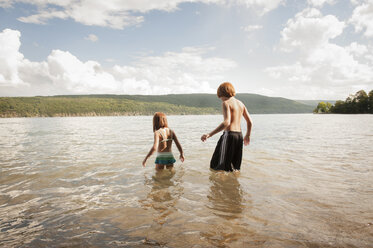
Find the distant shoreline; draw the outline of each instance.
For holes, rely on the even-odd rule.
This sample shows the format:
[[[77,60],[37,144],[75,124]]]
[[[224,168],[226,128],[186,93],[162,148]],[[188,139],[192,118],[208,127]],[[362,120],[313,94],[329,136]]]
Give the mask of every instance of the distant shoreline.
[[[144,116],[151,117],[154,115],[152,114],[125,114],[123,115],[68,115],[70,116],[66,115],[44,116],[0,116],[0,119],[12,119],[31,118],[60,118],[81,117],[135,117]],[[312,115],[315,113],[253,113],[255,114],[250,114],[253,115]],[[221,116],[221,113],[215,113],[213,114],[168,114],[168,116]]]
[[[173,94],[169,95],[83,95],[36,97],[0,97],[0,118],[27,117],[60,117],[91,116],[127,116],[152,115],[156,112],[163,112],[169,115],[190,115],[221,114],[221,101],[217,98],[215,94]],[[240,100],[247,106],[248,110],[251,114],[281,114],[304,113],[312,113],[314,107],[300,103],[296,101],[283,98],[270,97],[254,94],[237,94],[236,98]]]
[[[8,116],[0,115],[0,118],[48,118],[52,118],[71,117],[112,117],[131,116],[153,116],[153,114],[142,114],[132,113],[118,114],[114,113],[112,114],[90,114],[72,115],[60,114],[56,114],[52,116],[44,115],[45,116],[40,115],[30,116]],[[208,114],[209,113],[203,114],[185,114],[182,113],[178,114],[168,114],[168,116],[176,116],[195,115],[219,115],[218,113],[214,113]]]

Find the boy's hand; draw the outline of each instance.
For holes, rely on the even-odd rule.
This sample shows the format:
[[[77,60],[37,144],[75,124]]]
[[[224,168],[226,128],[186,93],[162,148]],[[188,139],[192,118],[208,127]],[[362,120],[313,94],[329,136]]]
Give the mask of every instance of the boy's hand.
[[[185,159],[183,154],[181,154],[179,158],[180,158],[181,162],[184,162],[184,158]]]
[[[143,167],[147,166],[146,165],[146,163],[147,159],[144,159],[142,163]]]
[[[205,134],[201,136],[201,139],[204,143],[207,139],[208,138],[211,136],[209,134]]]
[[[244,140],[244,144],[245,146],[249,145],[250,141],[250,136],[249,135],[245,135]]]

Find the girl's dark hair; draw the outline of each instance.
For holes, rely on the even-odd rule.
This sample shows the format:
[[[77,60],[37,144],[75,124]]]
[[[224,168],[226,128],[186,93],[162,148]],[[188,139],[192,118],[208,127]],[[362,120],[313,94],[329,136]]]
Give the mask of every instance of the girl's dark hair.
[[[153,132],[157,131],[158,129],[168,127],[168,125],[167,118],[165,114],[161,112],[156,112],[153,117]]]

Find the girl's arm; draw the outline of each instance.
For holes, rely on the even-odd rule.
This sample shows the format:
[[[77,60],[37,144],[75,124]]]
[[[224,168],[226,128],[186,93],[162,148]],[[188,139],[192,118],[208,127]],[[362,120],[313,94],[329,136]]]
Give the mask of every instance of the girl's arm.
[[[154,141],[153,145],[148,153],[142,163],[143,166],[145,167],[147,159],[157,150],[158,145],[159,141],[159,137],[157,132],[154,132]]]
[[[202,135],[201,139],[202,141],[206,141],[207,139],[208,138],[223,130],[228,127],[231,121],[231,115],[228,104],[225,102],[222,103],[222,108],[224,119],[224,120],[218,127],[208,134],[206,134]]]
[[[172,131],[172,135],[173,139],[174,140],[177,147],[180,153],[180,159],[183,163],[184,161],[184,157],[183,150],[179,141],[178,140],[178,139],[174,131]]]
[[[245,145],[249,145],[250,141],[250,137],[252,126],[252,121],[248,111],[246,107],[244,107],[243,115],[246,121],[247,125],[247,130],[246,134],[244,138],[244,143]]]

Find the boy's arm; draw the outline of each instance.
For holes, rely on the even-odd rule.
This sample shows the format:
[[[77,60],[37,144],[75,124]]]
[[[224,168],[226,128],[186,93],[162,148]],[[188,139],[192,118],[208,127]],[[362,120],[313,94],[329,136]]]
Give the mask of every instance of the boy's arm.
[[[172,131],[172,135],[173,139],[174,140],[177,147],[180,153],[180,159],[183,163],[184,161],[184,156],[182,147],[179,141],[178,140],[177,136],[176,136],[175,132]]]
[[[252,121],[248,111],[247,110],[247,109],[244,105],[244,108],[243,115],[246,121],[247,125],[247,130],[246,134],[244,138],[244,144],[247,145],[250,143],[250,138],[252,126]]]
[[[218,127],[208,134],[206,134],[202,135],[201,139],[202,141],[206,141],[207,139],[208,138],[223,130],[227,127],[228,127],[231,121],[231,114],[229,109],[229,105],[225,102],[222,103],[222,108],[224,119],[224,120]]]
[[[154,141],[153,145],[146,156],[142,163],[143,166],[145,167],[147,159],[155,152],[158,146],[159,141],[159,137],[157,133],[158,132],[154,132]]]

